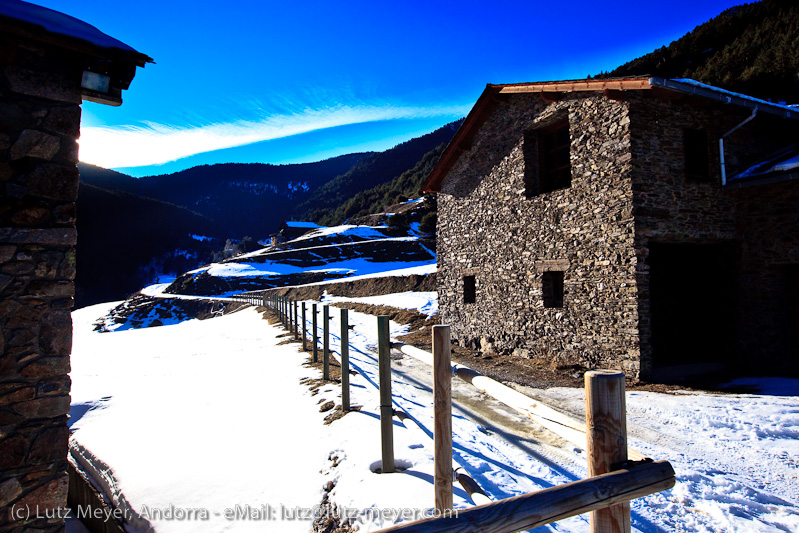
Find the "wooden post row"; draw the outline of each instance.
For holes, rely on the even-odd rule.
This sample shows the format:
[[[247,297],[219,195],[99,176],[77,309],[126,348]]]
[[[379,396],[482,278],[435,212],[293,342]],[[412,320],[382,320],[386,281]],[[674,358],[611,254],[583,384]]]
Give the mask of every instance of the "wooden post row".
[[[434,365],[433,372],[434,430],[434,494],[435,508],[442,513],[453,508],[452,430],[451,389],[451,356],[450,327],[446,325],[433,326],[432,339]]]
[[[323,380],[330,380],[329,365],[329,322],[330,318],[329,313],[329,306],[324,304],[323,309],[322,321],[323,331]]]
[[[314,363],[318,362],[318,357],[317,353],[318,349],[318,341],[317,308],[317,304],[313,302],[312,307],[312,345],[313,361]]]
[[[341,364],[341,382],[342,390],[341,394],[342,400],[342,411],[347,413],[350,409],[349,371],[349,357],[348,334],[349,330],[348,319],[348,309],[341,309],[340,318]]]
[[[377,317],[378,331],[378,358],[381,432],[382,473],[395,473],[395,468],[393,441],[393,412],[391,388],[390,343],[389,317],[382,315]]]
[[[306,313],[306,302],[302,301],[302,351],[306,351],[307,347],[306,334],[307,336]]]
[[[297,301],[293,301],[293,308],[294,330],[294,340],[298,339],[299,334],[298,311],[298,303]]]
[[[621,372],[602,370],[585,373],[587,455],[588,459],[588,476],[591,477],[609,473],[616,469],[627,460],[627,442],[625,388],[625,375]],[[590,512],[590,533],[629,533],[631,529],[631,517],[629,501]]]
[[[296,301],[290,298],[289,303],[289,309],[291,316],[291,324],[292,326],[290,330],[296,340],[297,334],[297,329],[298,323],[296,317]]]

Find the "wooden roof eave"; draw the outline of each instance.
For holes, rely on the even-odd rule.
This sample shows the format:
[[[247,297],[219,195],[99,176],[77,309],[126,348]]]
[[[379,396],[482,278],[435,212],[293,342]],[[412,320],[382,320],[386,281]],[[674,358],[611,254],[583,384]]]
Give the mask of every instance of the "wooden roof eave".
[[[518,94],[541,93],[574,92],[611,91],[644,90],[652,88],[648,77],[641,78],[605,79],[548,82],[538,82],[501,85],[497,85],[500,94]]]

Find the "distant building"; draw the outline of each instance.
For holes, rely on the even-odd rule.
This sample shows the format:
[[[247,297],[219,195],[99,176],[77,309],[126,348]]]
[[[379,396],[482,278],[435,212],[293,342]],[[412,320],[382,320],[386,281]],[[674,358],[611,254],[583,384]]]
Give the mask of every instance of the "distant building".
[[[127,89],[136,71],[152,60],[85,23],[58,12],[17,0],[4,0],[0,5],[0,310],[0,477],[0,531],[63,531],[63,509],[67,502],[67,414],[70,410],[70,356],[72,340],[71,310],[74,292],[76,228],[75,202],[78,190],[78,144],[82,99],[119,106],[122,90]],[[10,511],[31,508],[31,517]]]
[[[322,227],[312,222],[296,221],[287,221],[280,225],[278,234],[272,237],[274,244],[281,242],[283,242],[297,238],[309,232]]]
[[[429,176],[423,190],[438,192],[438,287],[441,323],[450,324],[455,341],[489,351],[493,350],[542,359],[558,367],[617,368],[638,379],[671,379],[687,373],[733,367],[799,369],[799,163],[799,109],[732,93],[689,80],[630,78],[611,80],[582,80],[488,86]]]

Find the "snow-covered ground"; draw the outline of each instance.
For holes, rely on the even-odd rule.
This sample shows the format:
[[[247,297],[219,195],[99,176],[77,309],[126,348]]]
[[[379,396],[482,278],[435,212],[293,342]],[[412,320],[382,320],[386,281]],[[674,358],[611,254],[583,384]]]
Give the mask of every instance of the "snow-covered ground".
[[[74,312],[72,453],[106,485],[106,489],[130,516],[131,531],[237,531],[241,530],[308,531],[311,522],[295,519],[297,512],[311,514],[324,495],[323,485],[334,481],[330,499],[362,521],[361,531],[374,530],[405,518],[422,518],[432,507],[432,416],[429,368],[407,357],[393,360],[392,390],[396,406],[410,416],[402,422],[395,418],[395,457],[409,468],[401,474],[381,475],[371,471],[380,458],[375,317],[350,311],[350,347],[353,404],[362,408],[326,426],[318,406],[329,400],[340,404],[338,386],[324,385],[314,397],[300,380],[320,373],[304,366],[296,344],[281,344],[283,331],[269,325],[252,309],[204,321],[191,320],[168,326],[103,333],[93,331],[92,324],[111,304]],[[632,391],[626,395],[631,446],[657,459],[670,460],[678,475],[675,489],[632,502],[634,531],[799,531],[799,402],[794,395],[688,393],[668,394]],[[462,466],[495,500],[584,478],[585,454],[465,385],[454,385],[453,423],[456,466]],[[526,391],[581,417],[583,390],[558,388]],[[350,299],[380,305],[421,309],[432,306],[429,294]],[[544,531],[588,531],[587,519],[581,515],[540,529]],[[336,310],[331,321],[332,349],[338,353],[339,323]],[[465,493],[456,487],[455,502],[458,509],[472,505]],[[780,394],[796,390],[795,380],[782,380]],[[171,518],[153,519],[154,512],[171,512]],[[404,327],[392,324],[392,337],[403,333]],[[194,519],[176,519],[193,509]],[[209,520],[196,518],[204,509]]]
[[[388,306],[403,309],[414,310],[431,317],[438,313],[438,308],[437,293],[434,291],[427,291],[419,292],[410,291],[385,295],[362,297],[354,297],[332,296],[325,293],[322,298],[322,303],[331,304],[342,302],[362,303],[364,304]]]

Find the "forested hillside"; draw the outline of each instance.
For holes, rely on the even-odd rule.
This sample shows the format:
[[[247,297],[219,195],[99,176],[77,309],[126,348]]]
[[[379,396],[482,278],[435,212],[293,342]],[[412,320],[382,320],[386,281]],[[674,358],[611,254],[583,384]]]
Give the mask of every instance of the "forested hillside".
[[[339,223],[352,216],[360,216],[374,212],[374,205],[379,210],[383,204],[377,205],[376,199],[378,195],[382,198],[387,193],[396,195],[404,191],[410,195],[418,195],[418,186],[414,191],[408,184],[409,177],[403,179],[403,175],[417,166],[421,160],[427,159],[430,169],[437,159],[429,165],[432,156],[428,157],[430,153],[451,140],[462,121],[461,120],[446,125],[431,133],[398,145],[391,149],[365,157],[346,173],[337,177],[318,189],[294,211],[294,219],[308,220],[324,224]],[[371,201],[366,196],[359,198],[359,193],[380,187],[389,184],[383,192],[370,195]],[[414,175],[420,187],[423,178],[419,176],[418,172]]]
[[[122,192],[175,204],[195,212],[213,221],[213,234],[223,238],[241,238],[248,235],[257,239],[264,238],[277,229],[281,222],[291,217],[294,207],[319,187],[349,170],[361,159],[369,154],[355,153],[313,163],[285,165],[257,164],[225,164],[197,166],[177,173],[136,179],[128,176],[89,165],[80,164],[82,182],[114,192]]]
[[[730,90],[766,99],[799,103],[799,2],[782,0],[764,0],[760,2],[732,7],[669,45],[627,63],[608,73],[602,73],[599,77],[613,77],[648,74],[671,78],[690,78]]]
[[[210,220],[186,209],[160,201],[141,197],[125,192],[111,191],[82,182],[77,203],[78,214],[77,227],[78,231],[76,293],[76,303],[78,307],[98,302],[120,299],[154,281],[157,274],[164,271],[181,272],[198,264],[211,260],[213,250],[225,242],[194,238],[189,235],[203,236],[212,234],[213,225]]]

